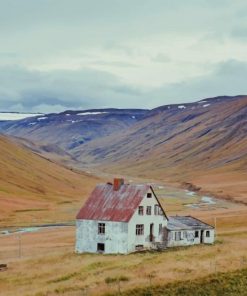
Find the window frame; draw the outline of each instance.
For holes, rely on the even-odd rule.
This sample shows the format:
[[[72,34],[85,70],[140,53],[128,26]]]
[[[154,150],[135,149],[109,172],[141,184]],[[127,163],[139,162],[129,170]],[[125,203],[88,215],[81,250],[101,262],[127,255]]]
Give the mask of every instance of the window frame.
[[[105,231],[106,227],[105,223],[98,223],[98,234],[101,235],[105,235]]]
[[[140,236],[144,235],[144,224],[136,224],[136,236]]]
[[[182,232],[180,231],[175,231],[175,241],[179,241],[182,240]]]
[[[144,207],[143,206],[139,206],[138,209],[138,215],[143,216],[144,214]]]
[[[159,227],[159,235],[162,235],[163,233],[163,226],[160,222]]]
[[[152,206],[147,206],[146,209],[146,215],[150,215],[148,216],[152,215]]]

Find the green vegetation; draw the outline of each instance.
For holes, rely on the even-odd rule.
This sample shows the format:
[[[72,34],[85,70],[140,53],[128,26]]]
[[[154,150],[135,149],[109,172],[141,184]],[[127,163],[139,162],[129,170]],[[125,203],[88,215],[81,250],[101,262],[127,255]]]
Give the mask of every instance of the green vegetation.
[[[208,276],[203,278],[187,281],[181,281],[164,285],[157,285],[148,287],[132,289],[121,293],[122,296],[144,296],[152,295],[187,296],[212,296],[219,296],[223,295],[232,296],[247,296],[247,268],[243,269],[232,272],[224,273],[219,273]],[[114,294],[105,294],[108,295],[116,295]]]

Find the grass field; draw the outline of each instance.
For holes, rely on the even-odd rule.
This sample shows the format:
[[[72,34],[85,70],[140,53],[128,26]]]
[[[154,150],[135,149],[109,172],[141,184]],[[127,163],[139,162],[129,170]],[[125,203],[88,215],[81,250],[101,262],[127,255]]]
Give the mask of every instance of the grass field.
[[[21,234],[21,254],[19,250],[19,238],[16,234],[0,236],[0,263],[7,263],[9,268],[7,271],[0,273],[0,295],[9,296],[19,295],[24,296],[45,296],[66,295],[70,296],[89,295],[103,295],[109,293],[115,294],[137,288],[146,288],[143,292],[148,291],[150,285],[159,287],[179,281],[192,281],[193,285],[200,282],[199,278],[224,272],[229,272],[246,268],[247,260],[247,224],[246,220],[247,210],[245,206],[232,204],[232,207],[224,208],[201,209],[194,211],[198,218],[202,218],[206,221],[212,221],[213,216],[217,215],[217,241],[215,245],[202,245],[184,248],[176,248],[161,252],[148,252],[126,255],[74,254],[75,231],[74,227],[47,229],[32,233]],[[229,286],[235,283],[233,279],[229,278]],[[189,287],[185,284],[188,289],[195,287],[189,282]],[[176,288],[177,284],[170,286]],[[211,295],[223,295],[215,293]],[[227,276],[224,281],[228,282]]]
[[[164,295],[177,296],[181,295],[185,296],[196,295],[194,296],[227,295],[231,295],[246,296],[247,294],[246,288],[247,278],[247,268],[241,270],[237,270],[233,272],[225,273],[218,273],[202,278],[192,281],[180,281],[165,285],[161,285],[151,286],[147,288],[140,289],[140,288],[124,292],[120,295],[127,296],[133,296]],[[109,294],[110,295],[114,295],[117,293]]]

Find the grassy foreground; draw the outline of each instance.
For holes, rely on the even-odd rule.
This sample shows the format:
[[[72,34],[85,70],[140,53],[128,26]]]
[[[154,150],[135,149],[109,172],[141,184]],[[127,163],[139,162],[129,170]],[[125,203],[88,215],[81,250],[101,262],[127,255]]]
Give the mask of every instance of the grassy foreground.
[[[175,282],[164,285],[157,285],[144,288],[138,288],[126,291],[120,294],[123,296],[131,296],[166,295],[172,296],[181,295],[185,296],[198,295],[198,296],[215,295],[224,296],[222,295],[233,296],[237,295],[240,296],[247,296],[247,268],[243,269],[232,272],[224,273],[219,273],[211,275],[206,277],[191,281],[187,281]],[[108,295],[117,295],[115,294],[105,294]]]

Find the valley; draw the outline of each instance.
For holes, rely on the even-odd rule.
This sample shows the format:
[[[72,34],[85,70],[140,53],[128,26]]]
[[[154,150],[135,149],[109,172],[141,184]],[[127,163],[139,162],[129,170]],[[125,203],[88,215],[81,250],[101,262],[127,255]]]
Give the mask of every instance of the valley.
[[[227,277],[232,272],[241,273],[246,267],[247,251],[247,195],[247,151],[246,132],[247,96],[219,97],[186,104],[165,106],[150,110],[117,110],[113,109],[74,111],[45,115],[13,121],[1,121],[0,152],[0,206],[2,210],[0,218],[0,263],[8,264],[8,270],[1,273],[0,280],[0,295],[13,296],[18,294],[32,296],[75,295],[117,295],[119,291],[131,294],[135,288],[149,289],[169,284],[174,291],[177,281],[186,280],[196,283],[199,278],[210,276],[217,280],[223,276],[218,272],[225,272]],[[97,183],[107,182],[117,175],[125,178],[127,183],[151,183],[161,203],[168,215],[190,215],[216,226],[216,243],[212,245],[202,245],[178,248],[161,252],[143,252],[127,255],[75,254],[75,215]]]
[[[246,221],[247,209],[244,205],[218,200],[216,204],[206,205],[196,208],[186,206],[192,204],[201,204],[200,197],[188,191],[165,186],[165,184],[157,184],[157,191],[161,202],[169,215],[177,214],[182,215],[192,215],[214,225],[216,219],[216,243],[212,245],[202,245],[172,249],[161,252],[143,252],[126,255],[74,254],[75,236],[75,226],[47,228],[32,232],[15,233],[7,235],[0,234],[0,262],[8,264],[8,271],[1,273],[0,281],[0,295],[11,296],[21,293],[25,295],[45,296],[64,295],[72,296],[87,295],[118,295],[119,289],[127,295],[135,288],[150,289],[154,292],[156,285],[170,284],[170,288],[176,289],[177,281],[190,281],[195,284],[201,277],[212,276],[217,282],[221,277],[220,272],[224,272],[227,278],[229,272],[235,271],[240,273],[246,266],[247,254],[246,250],[247,242],[247,226]],[[19,240],[21,240],[21,252],[19,246]],[[187,288],[191,285],[185,282]],[[117,279],[121,279],[119,285]],[[32,284],[32,291],[29,290]]]

